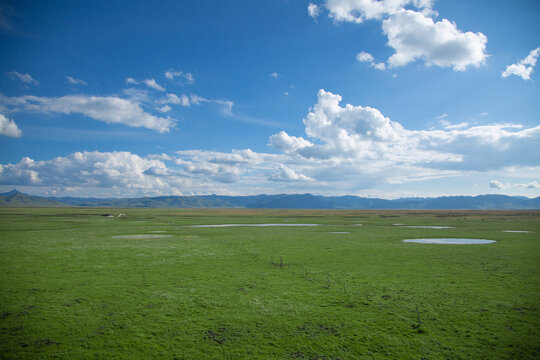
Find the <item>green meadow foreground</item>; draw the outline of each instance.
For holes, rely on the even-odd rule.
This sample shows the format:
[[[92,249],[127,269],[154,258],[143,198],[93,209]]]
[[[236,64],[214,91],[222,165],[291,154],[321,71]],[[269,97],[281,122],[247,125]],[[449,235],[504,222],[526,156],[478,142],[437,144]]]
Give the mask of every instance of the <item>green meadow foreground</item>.
[[[0,358],[21,359],[538,359],[540,354],[540,211],[404,211],[216,210],[52,208],[48,209],[0,209]],[[484,238],[498,242],[480,245],[449,245],[404,243],[404,238]],[[317,226],[261,227],[189,227],[208,224],[321,224]],[[438,226],[451,228],[407,227],[398,224],[414,226]]]

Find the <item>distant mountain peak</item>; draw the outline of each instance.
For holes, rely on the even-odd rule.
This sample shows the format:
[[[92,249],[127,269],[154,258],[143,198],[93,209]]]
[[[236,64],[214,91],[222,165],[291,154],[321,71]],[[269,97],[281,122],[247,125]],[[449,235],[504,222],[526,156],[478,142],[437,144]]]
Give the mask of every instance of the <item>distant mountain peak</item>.
[[[21,192],[16,189],[12,189],[14,190],[8,191],[10,192],[0,193],[0,196],[7,197],[7,196],[11,196],[19,194],[23,194]]]

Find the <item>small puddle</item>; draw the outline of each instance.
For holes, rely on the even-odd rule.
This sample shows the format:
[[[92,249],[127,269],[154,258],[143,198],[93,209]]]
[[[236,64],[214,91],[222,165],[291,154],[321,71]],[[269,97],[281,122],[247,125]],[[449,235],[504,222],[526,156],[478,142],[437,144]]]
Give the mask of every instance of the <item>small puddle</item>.
[[[457,238],[430,238],[426,239],[407,239],[402,241],[412,243],[433,244],[487,244],[497,242],[493,240],[479,239]]]
[[[140,235],[123,235],[111,236],[111,238],[120,239],[136,239],[155,238],[164,238],[173,237],[173,235],[155,234],[150,235],[148,234],[142,234]]]
[[[516,230],[503,230],[503,232],[508,233],[532,233],[532,231],[528,231]]]
[[[329,234],[348,234],[351,232],[329,232]]]
[[[224,224],[202,225],[189,225],[185,227],[189,227],[206,228],[231,227],[290,227],[313,226],[318,226],[321,224],[275,224],[269,223],[271,224]]]

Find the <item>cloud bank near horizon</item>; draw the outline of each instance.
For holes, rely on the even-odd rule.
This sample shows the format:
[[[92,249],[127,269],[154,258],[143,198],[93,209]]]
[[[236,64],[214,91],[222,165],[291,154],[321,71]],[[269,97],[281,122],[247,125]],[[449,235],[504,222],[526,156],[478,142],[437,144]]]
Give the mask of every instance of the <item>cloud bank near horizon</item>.
[[[440,129],[410,130],[373,107],[348,104],[341,104],[342,96],[322,89],[317,93],[317,100],[303,120],[305,134],[299,136],[280,131],[270,136],[268,145],[278,153],[255,152],[249,149],[221,152],[201,150],[184,150],[169,154],[142,156],[128,152],[79,152],[49,160],[35,161],[27,156],[17,163],[0,165],[0,185],[13,186],[23,185],[64,194],[75,194],[82,191],[91,194],[114,196],[182,194],[246,194],[288,192],[302,189],[320,193],[334,193],[330,189],[340,189],[341,193],[369,190],[376,184],[404,184],[432,179],[441,179],[463,176],[470,172],[492,174],[512,168],[527,167],[533,169],[529,183],[534,183],[539,177],[540,159],[535,148],[540,141],[540,126],[526,128],[521,125],[512,123],[479,125],[464,123],[453,125],[446,121]],[[29,99],[29,106],[60,106],[64,102],[49,104]],[[503,182],[490,182],[489,189],[506,189]],[[27,99],[22,104],[27,107]]]

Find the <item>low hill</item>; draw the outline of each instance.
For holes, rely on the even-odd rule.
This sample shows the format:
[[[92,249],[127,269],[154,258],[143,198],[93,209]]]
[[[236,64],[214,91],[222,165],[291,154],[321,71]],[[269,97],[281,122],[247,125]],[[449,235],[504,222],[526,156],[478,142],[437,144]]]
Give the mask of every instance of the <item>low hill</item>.
[[[68,206],[68,204],[58,201],[47,198],[28,195],[15,190],[9,192],[0,194],[0,206],[3,207],[63,207]]]
[[[540,196],[533,199],[500,195],[460,196],[429,198],[413,198],[392,200],[351,196],[326,197],[309,194],[292,194],[241,196],[221,196],[217,195],[195,196],[171,196],[128,198],[89,198],[67,197],[40,197],[28,195],[15,190],[0,195],[0,207],[60,207],[70,206],[93,207],[137,207],[160,208],[221,208],[294,209],[453,209],[505,210],[510,209],[540,209]]]

